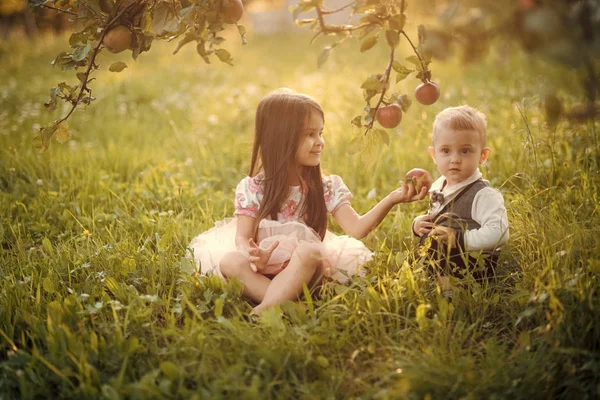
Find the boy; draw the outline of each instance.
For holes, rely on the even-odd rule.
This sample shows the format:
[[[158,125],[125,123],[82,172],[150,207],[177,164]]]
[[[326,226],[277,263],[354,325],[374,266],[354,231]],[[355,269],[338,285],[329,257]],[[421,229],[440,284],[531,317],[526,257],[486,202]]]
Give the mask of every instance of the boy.
[[[437,115],[433,125],[432,144],[428,151],[442,176],[432,184],[430,191],[431,205],[428,214],[416,217],[413,223],[413,233],[421,238],[420,244],[424,245],[427,238],[431,237],[431,245],[428,251],[428,258],[436,260],[441,268],[441,276],[437,279],[444,297],[452,297],[448,274],[462,277],[461,271],[467,268],[474,270],[474,277],[487,276],[497,262],[497,249],[508,241],[508,222],[503,198],[500,192],[490,187],[489,182],[483,179],[478,167],[485,163],[490,154],[490,148],[486,147],[486,116],[477,109],[465,106],[447,108]],[[482,253],[482,259],[473,258],[473,253]]]

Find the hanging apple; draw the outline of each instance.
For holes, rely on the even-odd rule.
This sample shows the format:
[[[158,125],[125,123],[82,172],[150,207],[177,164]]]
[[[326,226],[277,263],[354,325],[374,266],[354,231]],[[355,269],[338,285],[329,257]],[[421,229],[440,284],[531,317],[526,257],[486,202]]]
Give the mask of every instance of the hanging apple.
[[[379,108],[376,113],[376,119],[381,126],[385,128],[395,128],[401,122],[402,118],[402,108],[397,104],[390,104],[390,105]]]
[[[430,105],[435,103],[438,99],[440,94],[440,90],[438,85],[434,81],[424,83],[420,84],[415,90],[414,94],[417,101],[424,105]]]
[[[119,53],[123,51],[132,47],[133,41],[133,34],[130,29],[123,25],[119,25],[107,32],[103,39],[103,43],[107,50],[113,53]]]
[[[230,24],[234,24],[238,22],[241,18],[244,12],[244,8],[241,0],[223,0],[222,10],[223,12],[223,18],[224,22]]]

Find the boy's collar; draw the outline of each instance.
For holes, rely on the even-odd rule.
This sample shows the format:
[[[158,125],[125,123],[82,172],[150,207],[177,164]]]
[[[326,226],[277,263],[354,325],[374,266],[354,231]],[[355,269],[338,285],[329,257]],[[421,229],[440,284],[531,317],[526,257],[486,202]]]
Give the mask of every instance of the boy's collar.
[[[478,168],[469,178],[450,187],[446,185],[446,179],[443,175],[434,182],[431,187],[429,191],[430,193],[437,192],[441,192],[445,195],[449,195],[458,191],[464,187],[481,178],[483,176]]]

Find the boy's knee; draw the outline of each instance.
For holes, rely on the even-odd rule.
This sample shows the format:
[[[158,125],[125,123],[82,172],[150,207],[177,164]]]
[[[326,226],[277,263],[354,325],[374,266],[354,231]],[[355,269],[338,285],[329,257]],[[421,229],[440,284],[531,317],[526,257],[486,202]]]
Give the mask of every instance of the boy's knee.
[[[233,277],[238,276],[240,272],[247,260],[242,254],[237,251],[233,251],[225,254],[221,259],[219,263],[219,268],[221,272],[225,277],[229,278]]]

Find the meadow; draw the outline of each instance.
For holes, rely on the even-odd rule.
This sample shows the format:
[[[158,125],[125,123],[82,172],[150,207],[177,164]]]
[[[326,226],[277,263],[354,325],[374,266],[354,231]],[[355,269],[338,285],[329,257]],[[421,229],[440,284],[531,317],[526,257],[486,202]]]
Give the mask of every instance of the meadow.
[[[50,61],[67,46],[67,37],[44,37],[0,43],[0,399],[232,398],[329,399],[591,399],[600,396],[600,338],[599,153],[597,125],[563,123],[549,130],[538,105],[550,87],[570,101],[577,75],[528,60],[513,49],[496,48],[483,64],[463,65],[455,61],[432,63],[433,76],[443,90],[439,102],[429,107],[414,103],[397,129],[389,130],[390,144],[378,146],[376,157],[349,153],[349,144],[356,134],[349,121],[364,108],[360,85],[367,76],[384,70],[387,54],[382,45],[362,55],[351,40],[335,50],[320,70],[316,62],[323,42],[311,46],[305,35],[249,36],[245,47],[232,37],[228,47],[236,59],[234,68],[219,62],[207,66],[191,47],[173,56],[174,43],[157,43],[135,62],[125,55],[102,55],[103,70],[92,84],[95,101],[87,110],[77,111],[69,122],[72,138],[41,153],[32,144],[38,127],[64,114],[66,107],[50,113],[43,108],[50,88],[62,81],[73,82],[74,75],[51,67]],[[396,207],[364,243],[377,254],[362,276],[345,285],[327,281],[318,297],[308,295],[299,303],[286,303],[252,323],[246,320],[252,305],[242,297],[240,283],[196,276],[194,266],[185,256],[190,239],[232,213],[235,184],[247,174],[256,103],[270,90],[284,86],[315,96],[326,111],[324,171],[342,176],[354,195],[352,206],[363,213],[390,191],[411,167],[422,167],[439,176],[427,153],[433,116],[447,106],[468,103],[488,114],[488,143],[493,153],[481,172],[504,196],[510,223],[510,242],[503,250],[496,280],[479,284],[468,278],[456,284],[453,302],[447,303],[419,264],[408,262],[416,244],[410,228],[413,217],[427,210],[427,201]],[[395,88],[410,95],[419,82],[411,76]],[[125,60],[129,67],[119,74],[106,71],[110,61]],[[341,233],[332,221],[329,229]]]

